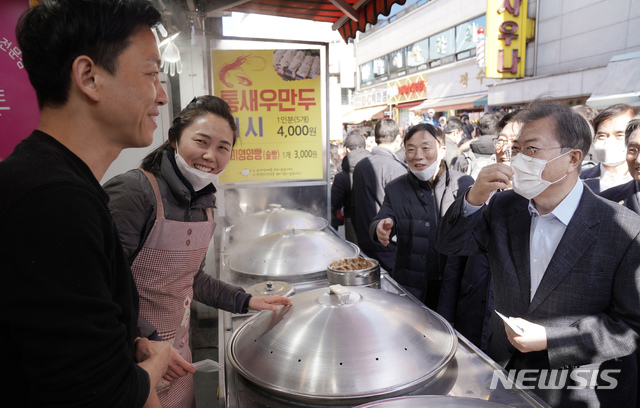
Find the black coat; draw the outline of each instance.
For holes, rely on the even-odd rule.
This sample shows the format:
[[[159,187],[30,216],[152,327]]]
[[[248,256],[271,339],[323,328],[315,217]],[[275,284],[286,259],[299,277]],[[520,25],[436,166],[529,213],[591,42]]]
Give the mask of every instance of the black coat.
[[[369,151],[363,148],[349,151],[342,162],[342,171],[336,175],[331,187],[331,203],[332,215],[335,215],[337,210],[344,207],[344,218],[350,218],[352,214],[352,180],[355,167],[362,159],[370,155]]]
[[[433,190],[429,183],[420,180],[410,172],[390,182],[385,189],[386,193],[382,207],[371,223],[369,230],[371,239],[377,242],[376,225],[383,219],[392,217],[394,224],[391,235],[397,237],[395,260],[392,277],[406,289],[424,303],[428,280],[436,281],[440,280],[445,264],[446,258],[440,256],[435,248],[435,235],[437,223],[459,194],[463,194],[474,181],[470,176],[448,169],[445,164],[443,176],[438,179]]]
[[[357,235],[358,245],[363,253],[379,261],[383,269],[387,271],[392,271],[395,255],[395,243],[391,243],[386,247],[371,239],[369,232],[369,226],[381,207],[384,200],[386,185],[394,179],[407,174],[407,166],[396,157],[391,151],[376,145],[371,151],[371,155],[361,160],[356,166],[353,172],[353,185],[352,189],[353,207],[352,220]]]

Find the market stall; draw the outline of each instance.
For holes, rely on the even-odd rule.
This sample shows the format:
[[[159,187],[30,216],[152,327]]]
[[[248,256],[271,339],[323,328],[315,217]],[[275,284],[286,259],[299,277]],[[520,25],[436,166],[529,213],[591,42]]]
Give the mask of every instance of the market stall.
[[[452,398],[460,404],[467,403],[469,398],[475,399],[478,407],[546,407],[545,403],[528,391],[519,389],[508,380],[508,375],[490,358],[453,329],[442,317],[428,309],[405,291],[384,271],[380,271],[378,283],[359,286],[332,286],[326,275],[313,269],[325,269],[329,262],[313,256],[304,245],[293,245],[298,251],[264,250],[261,245],[244,241],[247,256],[254,254],[255,264],[270,262],[275,264],[290,263],[292,267],[276,276],[257,269],[255,274],[249,271],[238,273],[228,264],[236,252],[229,240],[229,229],[224,233],[220,261],[220,278],[257,294],[279,294],[292,297],[294,304],[275,313],[268,311],[243,315],[221,312],[218,319],[219,359],[224,367],[219,376],[219,407],[243,407],[356,406],[390,398],[402,398],[408,396],[448,396],[448,399],[432,399],[429,406],[450,406]],[[339,237],[333,229],[326,227],[319,232]],[[495,373],[501,373],[507,381],[495,381]],[[322,248],[316,247],[315,252],[322,252]],[[347,249],[353,245],[345,242]]]

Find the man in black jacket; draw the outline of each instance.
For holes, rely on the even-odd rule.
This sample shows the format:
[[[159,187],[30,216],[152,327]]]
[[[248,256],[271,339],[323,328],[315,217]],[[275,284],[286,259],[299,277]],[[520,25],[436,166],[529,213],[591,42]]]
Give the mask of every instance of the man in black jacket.
[[[419,300],[433,310],[437,308],[443,273],[447,259],[436,251],[435,233],[441,218],[459,194],[463,194],[473,183],[473,179],[465,174],[449,169],[444,159],[446,154],[445,134],[440,128],[429,124],[420,124],[411,128],[404,137],[404,145],[410,171],[386,184],[383,206],[371,222],[369,232],[374,242],[389,245],[391,237],[397,237],[397,244],[394,267],[392,277]],[[461,270],[465,264],[459,263]]]
[[[0,235],[2,284],[0,288],[0,323],[3,327],[0,348],[5,351],[4,363],[8,371],[0,383],[0,392],[6,396],[14,396],[21,407],[156,407],[160,405],[155,390],[166,371],[170,354],[170,344],[137,338],[138,294],[108,206],[108,197],[98,182],[123,148],[148,146],[152,142],[159,108],[169,100],[159,81],[160,55],[152,29],[160,20],[161,14],[146,0],[63,0],[44,2],[26,12],[18,23],[16,33],[30,81],[36,92],[41,115],[39,126],[0,165]]]
[[[392,180],[407,173],[406,164],[399,160],[394,153],[399,149],[401,140],[397,123],[391,119],[383,119],[376,124],[375,135],[377,145],[371,150],[371,155],[361,160],[356,166],[353,173],[353,212],[352,217],[358,241],[358,245],[364,254],[377,260],[385,270],[389,271],[393,269],[395,254],[395,244],[393,241],[386,247],[378,243],[373,242],[369,234],[369,228],[370,224],[382,205],[385,193],[383,188]]]

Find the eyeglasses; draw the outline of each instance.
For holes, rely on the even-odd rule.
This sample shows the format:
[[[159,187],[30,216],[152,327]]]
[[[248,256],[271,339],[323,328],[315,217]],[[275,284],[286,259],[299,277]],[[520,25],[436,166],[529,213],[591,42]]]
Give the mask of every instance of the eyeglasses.
[[[493,139],[493,145],[498,148],[500,148],[506,145],[510,145],[514,142],[506,139],[502,139],[498,138],[499,139]]]
[[[635,160],[638,157],[639,149],[635,147],[631,147],[627,148],[627,159],[631,160]]]
[[[533,161],[535,154],[540,151],[556,149],[561,149],[565,147],[561,146],[545,148],[538,148],[531,146],[526,146],[521,148],[513,146],[511,148],[511,157],[518,155],[519,153],[523,153],[523,158],[527,161]]]

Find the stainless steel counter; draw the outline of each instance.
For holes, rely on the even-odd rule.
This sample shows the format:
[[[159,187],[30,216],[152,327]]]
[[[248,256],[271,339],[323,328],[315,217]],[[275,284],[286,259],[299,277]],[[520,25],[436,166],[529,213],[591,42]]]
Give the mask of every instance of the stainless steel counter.
[[[502,370],[497,364],[465,338],[458,334],[458,348],[452,361],[441,374],[438,380],[407,395],[444,395],[482,399],[514,407],[547,407],[545,403],[527,390],[518,389],[514,384],[512,389],[506,389],[499,381],[496,390],[491,390],[490,386],[495,370]],[[281,399],[269,394],[248,381],[238,374],[227,358],[227,348],[233,332],[252,316],[252,312],[246,315],[241,315],[220,311],[218,319],[219,360],[224,366],[224,370],[219,375],[219,407],[247,408],[316,406]],[[234,273],[225,264],[224,250],[220,259],[220,278],[226,282],[247,288],[257,283],[261,283],[264,279],[257,280],[247,275]],[[381,289],[390,292],[407,297],[418,303],[418,300],[403,290],[387,273],[383,272],[381,276]],[[328,286],[326,277],[304,281],[287,281],[295,287],[296,293]],[[508,375],[503,371],[504,377]]]

